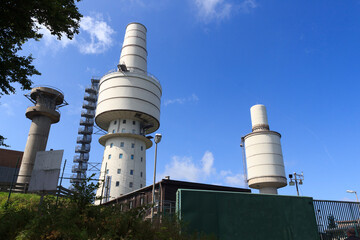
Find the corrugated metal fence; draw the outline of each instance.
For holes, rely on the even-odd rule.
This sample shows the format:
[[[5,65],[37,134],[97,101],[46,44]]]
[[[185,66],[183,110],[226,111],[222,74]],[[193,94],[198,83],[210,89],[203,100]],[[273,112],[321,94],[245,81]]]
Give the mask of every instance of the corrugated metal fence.
[[[317,225],[321,240],[341,240],[346,238],[346,230],[351,227],[355,229],[360,237],[360,204],[356,202],[333,201],[323,200],[313,200],[314,207]]]

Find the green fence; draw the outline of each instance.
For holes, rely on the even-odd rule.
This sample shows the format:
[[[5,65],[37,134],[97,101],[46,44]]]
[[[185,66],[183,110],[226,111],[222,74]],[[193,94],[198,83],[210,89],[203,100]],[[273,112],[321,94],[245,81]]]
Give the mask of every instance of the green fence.
[[[186,231],[203,233],[216,236],[217,239],[227,240],[228,239],[255,240],[259,239],[284,240],[319,240],[312,198],[306,197],[281,196],[277,195],[266,195],[243,193],[194,190],[179,189],[177,193],[177,212],[180,219],[184,222],[187,227]]]

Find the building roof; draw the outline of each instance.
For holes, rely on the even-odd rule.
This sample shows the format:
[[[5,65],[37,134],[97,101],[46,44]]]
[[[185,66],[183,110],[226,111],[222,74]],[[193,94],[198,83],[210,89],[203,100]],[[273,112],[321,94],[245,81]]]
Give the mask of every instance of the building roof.
[[[19,151],[4,149],[0,148],[0,166],[5,167],[15,168],[18,158],[20,158],[20,160],[18,164],[18,168],[20,167],[23,154],[23,152]]]
[[[251,192],[251,190],[249,189],[232,187],[216,185],[199,183],[174,180],[166,179],[162,179],[162,180],[156,183],[155,184],[156,189],[159,184],[163,186],[171,186],[173,190],[175,188],[177,189],[176,190],[181,188],[184,189],[188,189],[209,190],[217,191],[238,192]],[[141,188],[117,198],[109,201],[103,204],[111,204],[119,202],[125,199],[127,199],[152,190],[152,185],[148,185],[148,186]]]

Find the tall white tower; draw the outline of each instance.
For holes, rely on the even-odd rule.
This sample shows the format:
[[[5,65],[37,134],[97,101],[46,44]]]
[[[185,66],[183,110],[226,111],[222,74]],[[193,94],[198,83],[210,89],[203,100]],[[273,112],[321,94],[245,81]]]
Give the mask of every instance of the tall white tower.
[[[161,86],[158,80],[147,72],[146,27],[139,23],[129,23],[126,29],[119,65],[117,70],[107,74],[100,79],[95,121],[98,126],[108,132],[98,140],[105,147],[101,170],[100,179],[105,179],[105,182],[101,184],[97,192],[97,196],[103,196],[102,202],[105,202],[140,188],[145,187],[146,183],[146,150],[152,146],[152,142],[145,135],[155,132],[159,127],[160,107],[160,102],[162,91]],[[99,204],[100,200],[95,203]]]
[[[243,137],[246,155],[248,184],[250,188],[259,189],[261,194],[277,194],[277,189],[286,186],[287,183],[280,140],[281,136],[278,132],[270,131],[268,123],[267,115],[265,106],[258,104],[250,108],[251,115],[252,127],[252,132]]]

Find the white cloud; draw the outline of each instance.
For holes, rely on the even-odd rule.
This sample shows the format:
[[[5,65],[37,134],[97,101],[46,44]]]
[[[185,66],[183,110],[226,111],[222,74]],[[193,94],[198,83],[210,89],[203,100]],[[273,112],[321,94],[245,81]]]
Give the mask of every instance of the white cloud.
[[[255,8],[258,7],[258,5],[255,0],[247,0],[243,1],[240,5],[240,9],[244,12],[249,12],[252,11],[250,10]]]
[[[233,7],[233,5],[223,0],[195,0],[195,4],[198,10],[198,15],[203,21],[208,22],[215,19],[217,20],[221,20],[229,17]]]
[[[203,167],[202,168],[202,172],[206,175],[208,176],[216,170],[213,168],[214,158],[212,153],[208,151],[206,151],[201,161]]]
[[[225,179],[225,183],[229,184],[227,185],[236,186],[244,186],[245,184],[245,178],[243,174],[237,174],[230,176],[226,176]]]
[[[90,42],[88,38],[82,38],[78,46],[79,46],[80,52],[87,54],[95,54],[105,52],[108,48],[112,46],[113,42],[111,35],[116,32],[104,21],[100,15],[98,15],[95,17],[86,16],[81,19],[80,26],[83,31],[90,35]]]
[[[196,166],[195,165],[192,161],[192,159],[188,157],[184,157],[174,156],[171,163],[166,165],[165,168],[165,172],[161,174],[160,173],[160,177],[167,176],[171,176],[171,178],[184,180],[191,181],[198,181],[201,170],[201,169]]]
[[[40,29],[39,31],[43,36],[42,40],[47,48],[51,48],[52,51],[56,51],[62,48],[65,48],[70,45],[73,45],[77,47],[81,53],[88,54],[94,54],[103,53],[113,45],[113,40],[112,36],[115,32],[103,19],[102,15],[97,14],[94,16],[85,16],[81,19],[80,24],[80,33],[72,39],[67,38],[64,34],[61,39],[62,40],[58,40],[56,36],[51,35],[49,30],[43,26],[39,25]]]
[[[193,0],[196,7],[198,16],[203,22],[208,23],[212,21],[221,21],[230,17],[232,13],[238,10],[243,11],[241,12],[247,13],[258,6],[255,0],[245,0],[239,3],[234,1],[226,0]]]
[[[14,116],[15,114],[13,110],[13,107],[11,106],[7,103],[2,103],[4,104],[0,104],[0,109],[3,109],[0,111],[4,113],[8,116]]]
[[[223,184],[236,187],[246,187],[244,175],[241,173],[237,173],[233,174],[230,170],[221,170],[219,174],[217,172],[214,166],[215,159],[211,151],[206,151],[202,158],[199,162],[194,162],[192,157],[184,157],[176,156],[172,157],[172,161],[165,166],[165,171],[159,175],[159,179],[169,175],[171,179],[182,180],[196,182],[203,182],[207,181],[213,182],[217,182],[217,184]]]
[[[195,102],[199,101],[199,97],[198,99],[197,95],[193,94],[191,96],[184,98],[179,98],[166,100],[164,103],[165,106],[167,106],[167,105],[176,103],[179,104],[183,104],[187,102]]]

